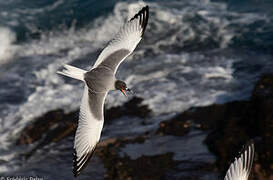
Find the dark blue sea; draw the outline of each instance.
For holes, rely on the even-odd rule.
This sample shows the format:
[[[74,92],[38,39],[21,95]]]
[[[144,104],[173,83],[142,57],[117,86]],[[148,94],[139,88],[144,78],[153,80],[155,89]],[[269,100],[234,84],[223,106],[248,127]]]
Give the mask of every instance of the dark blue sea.
[[[151,0],[146,2],[150,7],[150,18],[144,37],[132,55],[120,66],[117,77],[124,80],[136,95],[145,99],[143,103],[148,105],[152,109],[153,113],[150,123],[155,125],[149,128],[155,128],[164,117],[170,117],[193,106],[202,106],[236,100],[248,99],[255,83],[261,74],[273,72],[273,0],[180,0]],[[0,2],[0,156],[0,173],[14,175],[38,175],[52,179],[72,179],[71,167],[73,139],[67,139],[58,144],[53,144],[40,150],[31,160],[22,163],[18,153],[24,151],[24,147],[17,147],[13,145],[21,130],[35,118],[51,110],[62,108],[67,112],[77,109],[80,103],[83,86],[80,82],[59,76],[55,73],[65,64],[69,64],[86,69],[90,68],[103,48],[125,22],[129,19],[144,5],[143,1],[93,0],[45,0],[41,1],[33,0],[6,0]],[[135,124],[135,129],[127,128],[128,123],[124,123],[122,132],[118,133],[114,126],[105,127],[109,132],[102,135],[102,139],[115,136],[121,136],[144,131]],[[119,92],[111,92],[106,99],[106,108],[122,104],[128,100]],[[103,179],[104,167],[96,158],[89,174],[93,174],[94,179]],[[200,135],[195,141],[201,142],[204,137]],[[209,159],[211,155],[204,147]],[[187,156],[195,156],[194,153]]]

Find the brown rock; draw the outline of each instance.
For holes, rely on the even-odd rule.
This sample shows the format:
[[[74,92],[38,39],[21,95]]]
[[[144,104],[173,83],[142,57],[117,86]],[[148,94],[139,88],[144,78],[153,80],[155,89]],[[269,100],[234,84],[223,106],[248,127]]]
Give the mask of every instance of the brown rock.
[[[259,173],[253,175],[252,177],[259,179],[268,179],[270,174],[273,174],[273,169],[271,168],[273,165],[273,74],[268,74],[261,77],[254,89],[250,100],[240,104],[238,107],[234,106],[229,103],[222,105],[225,106],[231,106],[230,109],[229,116],[223,116],[222,119],[218,119],[223,123],[217,123],[217,128],[209,134],[205,142],[211,151],[217,154],[219,158],[217,162],[221,170],[225,172],[229,165],[233,160],[241,146],[248,140],[252,138],[258,138],[255,144],[256,154],[255,153],[256,159],[254,166],[259,163],[261,167]],[[237,111],[238,113],[233,113]]]
[[[128,139],[126,138],[117,140],[113,144],[109,143],[108,145],[103,147],[104,148],[97,149],[96,153],[102,160],[106,169],[106,173],[104,179],[107,180],[122,180],[126,179],[137,180],[141,179],[142,180],[157,180],[162,179],[167,171],[177,165],[177,162],[173,160],[173,153],[168,153],[160,155],[150,156],[142,156],[134,160],[130,159],[128,156],[122,157],[119,156],[118,153],[120,151],[120,147],[130,143],[141,143],[146,138],[142,137],[137,137],[133,139]]]
[[[210,132],[205,141],[211,151],[218,155],[217,166],[224,175],[230,164],[238,154],[238,152],[245,143],[250,139],[254,138],[258,139],[255,144],[256,153],[254,166],[258,164],[262,167],[255,173],[249,178],[262,179],[269,179],[269,177],[273,172],[273,93],[273,74],[268,74],[261,77],[254,88],[251,99],[247,101],[236,101],[223,104],[216,104],[204,107],[198,107],[192,108],[178,115],[174,118],[168,121],[163,121],[160,126],[157,132],[162,134],[183,135],[188,132],[188,126],[204,130],[208,130]],[[189,126],[184,124],[190,121]]]
[[[144,118],[148,117],[150,115],[151,111],[147,105],[143,105],[141,104],[143,100],[143,99],[138,97],[134,97],[129,101],[125,103],[125,104],[121,106],[113,107],[106,111],[105,116],[105,122],[108,123],[113,119],[119,118],[123,116],[133,116],[137,117]]]
[[[38,118],[24,128],[19,138],[16,142],[17,145],[30,144],[42,139],[43,138],[48,141],[52,141],[55,142],[61,139],[74,133],[76,125],[75,121],[74,121],[78,114],[78,111],[70,112],[72,113],[65,114],[63,110],[55,110],[47,113],[41,117]]]
[[[187,134],[189,132],[192,125],[192,121],[188,120],[188,121],[178,119],[180,118],[175,117],[173,119],[161,122],[160,125],[159,129],[157,130],[157,134],[164,135],[185,136],[183,135]]]

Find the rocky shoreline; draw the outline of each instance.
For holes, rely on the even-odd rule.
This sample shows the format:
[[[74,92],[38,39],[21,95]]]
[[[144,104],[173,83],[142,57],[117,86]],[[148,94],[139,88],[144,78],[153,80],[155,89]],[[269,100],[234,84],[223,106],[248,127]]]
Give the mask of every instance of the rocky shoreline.
[[[172,118],[162,121],[154,132],[146,133],[132,137],[111,138],[100,142],[96,151],[95,155],[100,157],[106,170],[104,179],[108,180],[115,179],[145,179],[149,180],[168,179],[200,179],[195,175],[201,172],[210,173],[220,172],[223,175],[243,144],[250,139],[254,139],[256,152],[253,168],[249,179],[273,179],[273,74],[267,74],[262,76],[256,84],[251,96],[249,100],[229,102],[224,104],[215,104],[203,107],[193,107],[179,114]],[[120,153],[124,147],[135,144],[141,146],[154,141],[161,137],[168,137],[183,138],[190,133],[197,130],[208,133],[204,141],[210,151],[216,155],[217,160],[213,162],[205,162],[195,163],[175,159],[175,152],[167,152],[163,154],[150,155],[140,154],[136,159]],[[38,149],[52,142],[57,142],[69,136],[74,136],[78,114],[78,110],[73,112],[67,113],[60,109],[47,113],[43,116],[36,119],[24,128],[15,144],[19,146],[23,145],[37,143],[37,146],[26,156],[31,156]],[[152,110],[146,105],[142,105],[142,99],[138,97],[134,97],[124,105],[108,109],[105,113],[105,123],[108,124],[123,116],[136,117],[143,119],[147,118],[151,116]],[[179,171],[185,171],[192,172],[193,176],[186,177]],[[185,167],[186,163],[191,163],[190,169]]]

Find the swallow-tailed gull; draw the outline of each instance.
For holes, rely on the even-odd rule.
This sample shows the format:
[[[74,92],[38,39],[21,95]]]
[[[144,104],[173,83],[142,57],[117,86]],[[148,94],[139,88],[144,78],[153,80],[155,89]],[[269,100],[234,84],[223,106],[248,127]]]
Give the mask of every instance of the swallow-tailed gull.
[[[74,147],[73,172],[75,177],[78,176],[81,171],[87,164],[93,153],[100,138],[104,121],[103,108],[105,99],[109,90],[120,90],[126,97],[126,91],[130,91],[127,87],[126,83],[115,78],[115,74],[121,62],[132,53],[142,38],[147,25],[149,13],[149,7],[145,6],[132,18],[127,22],[124,25],[115,36],[103,50],[97,59],[94,65],[90,71],[86,71],[69,65],[64,65],[64,69],[57,73],[76,79],[83,81],[85,83],[84,90],[81,102],[79,119],[74,142]]]
[[[240,155],[238,159],[236,157],[235,160],[230,166],[228,170],[224,179],[225,180],[247,180],[249,176],[251,170],[254,157],[254,144],[252,140],[245,145],[244,149]]]

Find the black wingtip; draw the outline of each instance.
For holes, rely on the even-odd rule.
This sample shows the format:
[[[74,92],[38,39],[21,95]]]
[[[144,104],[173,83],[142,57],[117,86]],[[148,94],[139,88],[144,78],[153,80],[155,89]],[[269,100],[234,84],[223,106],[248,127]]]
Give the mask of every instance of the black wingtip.
[[[88,162],[94,153],[95,149],[95,147],[93,150],[87,153],[83,156],[77,161],[77,153],[75,149],[74,148],[73,159],[73,173],[75,178],[80,174],[83,169],[87,166]],[[78,163],[81,162],[80,164]]]
[[[255,140],[251,139],[247,141],[242,147],[241,151],[238,153],[241,154],[247,151],[247,152],[252,151],[250,152],[254,152],[254,141]]]
[[[254,140],[251,139],[247,141],[243,146],[238,156],[238,158],[240,157],[244,157],[245,161],[244,159],[243,165],[248,172],[250,172],[254,159],[255,150],[254,145]]]
[[[148,24],[149,14],[149,7],[148,5],[144,7],[136,14],[135,15],[134,17],[129,20],[132,21],[135,19],[139,18],[139,24],[141,25],[142,29],[142,37],[144,33],[147,25]]]
[[[79,175],[79,172],[77,172],[77,154],[75,149],[74,148],[73,157],[73,174],[75,178]]]

